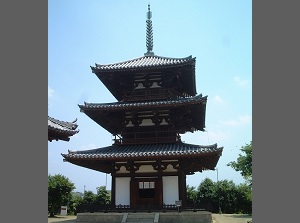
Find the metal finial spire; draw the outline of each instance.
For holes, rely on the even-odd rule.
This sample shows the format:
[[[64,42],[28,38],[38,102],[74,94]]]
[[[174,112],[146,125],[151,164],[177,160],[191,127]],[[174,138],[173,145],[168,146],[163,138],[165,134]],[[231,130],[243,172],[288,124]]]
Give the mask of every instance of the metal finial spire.
[[[150,10],[150,4],[148,4],[148,8],[146,24],[146,40],[147,52],[143,55],[154,55],[153,51],[152,53],[153,47],[153,38],[152,23],[151,19],[152,15],[152,12]]]

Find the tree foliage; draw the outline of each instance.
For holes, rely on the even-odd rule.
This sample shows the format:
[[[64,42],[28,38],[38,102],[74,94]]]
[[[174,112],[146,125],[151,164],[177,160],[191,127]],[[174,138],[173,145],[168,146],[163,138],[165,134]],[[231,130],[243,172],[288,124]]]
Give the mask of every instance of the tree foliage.
[[[236,212],[239,213],[252,213],[252,190],[250,186],[246,184],[240,184],[237,188],[237,198],[238,204]]]
[[[200,184],[195,191],[195,187],[191,187],[187,185],[187,202],[191,204],[197,204],[202,207],[208,208],[208,210],[216,213],[220,212],[230,214],[235,213],[241,213],[248,214],[252,213],[252,194],[251,187],[245,184],[235,185],[233,181],[225,180],[214,182],[210,178],[205,178]]]
[[[237,197],[237,188],[233,181],[226,180],[222,180],[222,181],[217,182],[217,192],[218,196],[220,199],[220,207],[222,212],[229,214],[237,213],[237,208],[238,204]]]
[[[69,207],[68,211],[69,209],[71,213],[76,214],[77,212],[77,208],[82,202],[83,198],[82,193],[76,192],[72,192],[72,194],[71,192],[72,196]]]
[[[61,206],[69,205],[69,203],[72,197],[71,193],[75,188],[74,184],[66,177],[60,174],[56,174],[58,175],[48,175],[48,212],[52,218],[55,214],[59,213]]]
[[[239,156],[237,159],[237,161],[233,161],[227,164],[227,166],[229,166],[236,170],[241,172],[241,174],[247,182],[251,185],[252,185],[252,141],[248,144],[247,144],[241,148],[241,151],[245,154],[239,154]]]
[[[95,200],[95,204],[99,204],[102,205],[110,203],[110,195],[106,189],[106,187],[105,186],[101,186],[96,188],[97,190],[97,194]]]
[[[91,191],[85,191],[84,194],[82,202],[82,204],[87,205],[91,205],[95,203],[96,199],[96,195]]]
[[[215,201],[217,196],[216,186],[214,182],[210,179],[209,178],[205,178],[198,187],[197,202],[201,203],[207,203],[207,202],[211,203]]]
[[[196,202],[197,200],[197,191],[195,187],[193,186],[189,187],[191,186],[187,185],[187,202],[190,204],[192,204]]]

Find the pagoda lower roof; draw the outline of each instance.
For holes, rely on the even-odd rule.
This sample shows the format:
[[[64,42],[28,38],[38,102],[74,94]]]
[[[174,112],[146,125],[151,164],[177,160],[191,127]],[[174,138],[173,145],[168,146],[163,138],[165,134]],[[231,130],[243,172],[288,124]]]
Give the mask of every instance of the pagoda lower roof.
[[[182,98],[167,100],[148,101],[138,102],[126,102],[104,103],[90,103],[84,102],[84,105],[79,105],[79,106],[83,111],[86,110],[100,109],[103,110],[129,110],[136,109],[151,108],[156,109],[154,108],[168,107],[172,106],[173,107],[185,105],[190,105],[202,103],[206,103],[207,99],[207,96],[202,97],[202,94],[196,96],[187,98]]]
[[[214,170],[221,155],[224,147],[218,148],[217,144],[206,146],[187,144],[180,142],[181,143],[161,144],[127,145],[115,145],[91,150],[79,151],[68,151],[68,154],[60,154],[64,157],[64,161],[66,161],[79,166],[98,171],[108,173],[114,173],[114,165],[118,162],[127,163],[132,161],[135,162],[145,161],[150,162],[158,162],[156,161],[168,162],[171,160],[181,163],[183,170],[186,174],[192,174],[195,172],[206,170]]]
[[[147,68],[164,67],[168,67],[176,65],[176,66],[181,65],[185,65],[190,63],[194,63],[196,58],[192,58],[192,56],[187,57],[183,58],[174,58],[164,57],[153,55],[149,55],[145,56],[130,60],[127,61],[110,64],[105,65],[101,65],[96,63],[94,67],[90,66],[93,71],[104,71],[123,70],[130,69]]]
[[[48,139],[49,141],[56,140],[60,140],[69,141],[69,137],[79,132],[79,130],[76,130],[78,126],[76,123],[77,119],[76,119],[72,122],[62,121],[48,116]]]
[[[216,143],[212,145],[206,146],[196,145],[183,143],[163,144],[157,144],[135,145],[114,145],[106,147],[96,149],[80,151],[68,151],[68,154],[62,154],[66,161],[73,160],[112,160],[117,161],[138,160],[161,159],[172,159],[189,158],[195,157],[216,155],[221,156],[222,151],[223,147],[218,148]]]

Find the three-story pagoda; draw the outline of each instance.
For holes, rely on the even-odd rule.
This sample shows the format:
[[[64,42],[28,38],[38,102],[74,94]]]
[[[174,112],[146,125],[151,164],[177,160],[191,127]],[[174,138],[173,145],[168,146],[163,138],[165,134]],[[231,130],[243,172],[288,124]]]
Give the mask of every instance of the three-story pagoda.
[[[90,68],[118,101],[113,103],[85,103],[79,109],[114,136],[114,141],[112,145],[106,147],[82,151],[71,151],[67,154],[62,154],[64,160],[74,164],[112,175],[111,198],[112,205],[127,205],[134,206],[143,205],[161,207],[165,204],[175,204],[175,201],[182,200],[182,206],[186,207],[186,176],[205,170],[214,170],[222,153],[222,147],[218,149],[217,144],[209,145],[195,145],[182,142],[180,135],[187,132],[204,131],[207,97],[196,93],[195,70],[196,58],[191,56],[183,58],[171,58],[158,56],[153,53],[153,45],[152,26],[150,6],[148,6],[146,25],[147,29],[146,41],[147,51],[142,57],[122,62],[105,65],[96,64]]]

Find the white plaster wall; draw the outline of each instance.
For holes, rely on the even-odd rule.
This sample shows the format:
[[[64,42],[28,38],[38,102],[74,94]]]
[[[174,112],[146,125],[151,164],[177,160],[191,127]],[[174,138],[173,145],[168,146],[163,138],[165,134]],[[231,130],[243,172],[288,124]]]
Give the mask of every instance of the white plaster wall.
[[[130,205],[130,177],[116,177],[116,198],[115,203],[116,205],[120,204],[125,205]]]
[[[178,201],[179,199],[178,179],[178,176],[164,176],[166,177],[162,177],[163,185],[163,203],[168,204],[175,204],[175,201]]]

